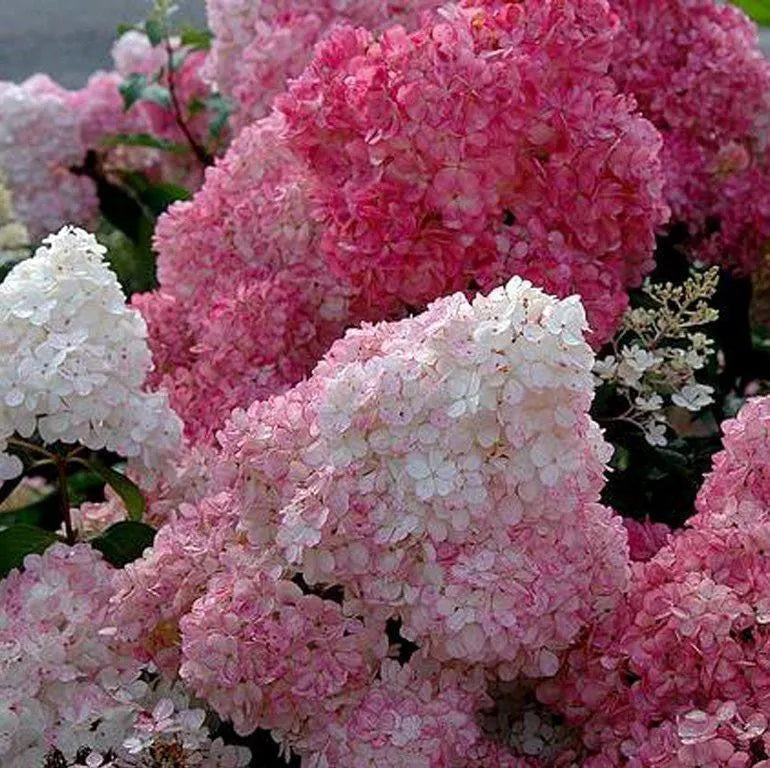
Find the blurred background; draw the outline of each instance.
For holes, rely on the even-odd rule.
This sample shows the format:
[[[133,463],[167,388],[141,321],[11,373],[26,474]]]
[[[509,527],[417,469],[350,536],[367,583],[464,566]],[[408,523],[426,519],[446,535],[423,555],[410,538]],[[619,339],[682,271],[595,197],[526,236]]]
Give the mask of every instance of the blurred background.
[[[110,49],[120,23],[133,23],[145,17],[151,5],[150,0],[0,0],[0,80],[20,81],[37,72],[45,72],[66,87],[79,87],[85,83],[90,73],[99,68],[111,68]],[[204,0],[180,0],[177,18],[198,25],[205,24]]]

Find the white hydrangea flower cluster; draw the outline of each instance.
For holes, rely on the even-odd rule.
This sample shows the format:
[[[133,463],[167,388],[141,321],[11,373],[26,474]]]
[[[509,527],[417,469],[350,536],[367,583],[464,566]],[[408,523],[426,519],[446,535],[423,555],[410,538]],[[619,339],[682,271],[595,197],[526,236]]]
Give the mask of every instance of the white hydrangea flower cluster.
[[[554,674],[558,656],[593,613],[611,605],[626,577],[625,534],[597,500],[611,451],[588,413],[593,393],[593,353],[583,337],[586,319],[578,297],[558,300],[516,277],[506,285],[469,303],[463,294],[442,298],[416,318],[354,330],[335,344],[307,384],[315,414],[304,433],[317,438],[290,464],[288,482],[297,482],[292,501],[281,510],[276,539],[289,561],[300,567],[308,583],[342,583],[359,611],[387,606],[403,620],[402,635],[430,649],[434,657],[505,666],[501,674]],[[260,537],[260,504],[244,503],[243,521],[250,534]],[[267,427],[263,422],[250,429],[257,439]],[[292,411],[307,419],[308,409]],[[284,409],[276,400],[271,410]]]
[[[695,271],[680,287],[671,284],[653,285],[648,280],[643,289],[650,307],[627,310],[619,332],[613,342],[613,353],[596,361],[594,368],[597,385],[608,384],[626,401],[627,409],[615,418],[635,425],[642,430],[649,444],[666,446],[669,423],[667,409],[673,405],[695,413],[713,402],[713,388],[697,382],[695,373],[704,367],[714,352],[712,340],[703,333],[693,329],[716,321],[718,312],[707,304],[717,288],[718,268],[712,268],[702,272]]]
[[[44,443],[78,443],[96,451],[104,448],[138,461],[148,470],[159,469],[176,451],[181,439],[182,423],[170,407],[165,393],[148,393],[141,390],[152,364],[145,323],[139,312],[128,307],[118,281],[103,259],[106,250],[88,232],[66,227],[57,234],[49,236],[31,258],[15,266],[0,287],[0,479],[12,478],[22,470],[20,459],[6,453],[7,441],[16,433],[27,439],[37,431]]]

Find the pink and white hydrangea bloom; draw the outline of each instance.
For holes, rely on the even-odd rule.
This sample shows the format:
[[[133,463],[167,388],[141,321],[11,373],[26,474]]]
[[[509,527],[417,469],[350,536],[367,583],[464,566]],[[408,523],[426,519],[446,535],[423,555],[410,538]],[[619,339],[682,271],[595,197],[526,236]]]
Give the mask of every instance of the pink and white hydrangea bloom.
[[[402,634],[437,656],[498,667],[501,675],[553,674],[561,652],[593,615],[610,607],[624,587],[627,558],[625,532],[611,512],[596,504],[610,450],[587,413],[592,396],[592,352],[584,340],[585,316],[576,297],[558,301],[518,278],[470,303],[461,293],[439,300],[416,318],[351,331],[332,347],[307,384],[312,400],[298,418],[314,413],[305,430],[313,441],[296,457],[309,471],[294,470],[298,481],[294,498],[279,512],[275,540],[309,583],[343,583],[360,609],[385,607],[402,618]],[[252,503],[243,505],[244,524],[257,542],[264,539],[265,506]],[[251,426],[257,434],[269,428],[269,421]]]
[[[72,221],[85,225],[95,220],[97,209],[96,191],[92,181],[84,176],[73,173],[71,169],[82,165],[86,152],[81,135],[78,115],[70,108],[69,93],[44,75],[37,75],[19,85],[0,81],[0,169],[13,195],[15,209],[19,219],[28,229],[34,241]]]
[[[214,768],[239,768],[249,763],[248,749],[224,746],[219,739],[212,740],[204,723],[205,711],[191,708],[189,696],[179,684],[147,683],[144,666],[121,647],[107,627],[114,570],[103,561],[100,554],[84,543],[71,547],[56,543],[43,554],[26,556],[23,571],[13,570],[0,584],[0,760],[5,768],[29,768],[46,764],[46,757],[55,753],[66,766],[73,765],[79,752],[90,752],[89,766],[103,765],[96,759],[111,754],[120,766],[144,766],[163,743],[175,744],[177,754],[191,764]]]
[[[697,514],[692,520],[692,524],[702,528],[719,528],[767,523],[770,518],[770,465],[767,459],[770,448],[770,396],[750,399],[741,409],[735,418],[727,420],[721,425],[723,436],[723,449],[713,457],[712,470],[705,478],[696,501]]]

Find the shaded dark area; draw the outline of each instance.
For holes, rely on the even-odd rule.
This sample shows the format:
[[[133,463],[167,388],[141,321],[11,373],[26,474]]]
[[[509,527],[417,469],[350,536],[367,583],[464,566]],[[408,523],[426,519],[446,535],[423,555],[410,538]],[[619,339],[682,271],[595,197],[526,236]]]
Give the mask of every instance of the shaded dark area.
[[[260,729],[245,737],[241,737],[236,734],[229,723],[225,723],[217,730],[216,735],[222,737],[225,743],[247,746],[251,751],[252,755],[251,766],[255,768],[300,768],[300,758],[295,755],[287,762],[284,757],[279,755],[279,747],[272,738],[269,731]]]
[[[613,469],[602,494],[602,501],[626,516],[641,519],[648,517],[675,527],[681,526],[693,512],[695,499],[704,475],[710,470],[712,455],[721,448],[720,436],[677,438],[664,447],[651,446],[636,428],[621,422],[603,422],[608,440],[617,446],[611,465]],[[732,394],[743,395],[746,385],[758,379],[770,379],[770,353],[754,344],[749,317],[752,287],[750,278],[722,272],[712,304],[719,310],[719,320],[706,330],[723,354],[723,368],[717,371],[716,360],[703,372],[702,381],[715,387],[714,403],[710,408],[712,422],[719,423],[733,415],[724,408],[726,398]],[[651,277],[654,282],[680,284],[687,278],[690,266],[681,248],[686,232],[674,226],[665,237],[659,238],[656,253],[657,266]],[[592,411],[601,422],[601,415],[617,412],[621,401],[604,387],[598,391]],[[632,294],[632,303],[637,306],[645,304],[640,293]]]

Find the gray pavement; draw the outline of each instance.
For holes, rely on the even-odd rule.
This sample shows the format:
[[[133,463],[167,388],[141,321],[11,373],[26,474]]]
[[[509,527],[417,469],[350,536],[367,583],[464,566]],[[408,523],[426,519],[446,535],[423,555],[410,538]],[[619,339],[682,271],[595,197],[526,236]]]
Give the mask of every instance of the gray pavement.
[[[19,81],[36,72],[46,72],[66,87],[78,87],[84,84],[91,72],[97,69],[110,67],[110,49],[118,23],[135,23],[145,16],[151,0],[0,0],[0,80]],[[180,0],[177,18],[201,25],[205,22],[204,0]]]

